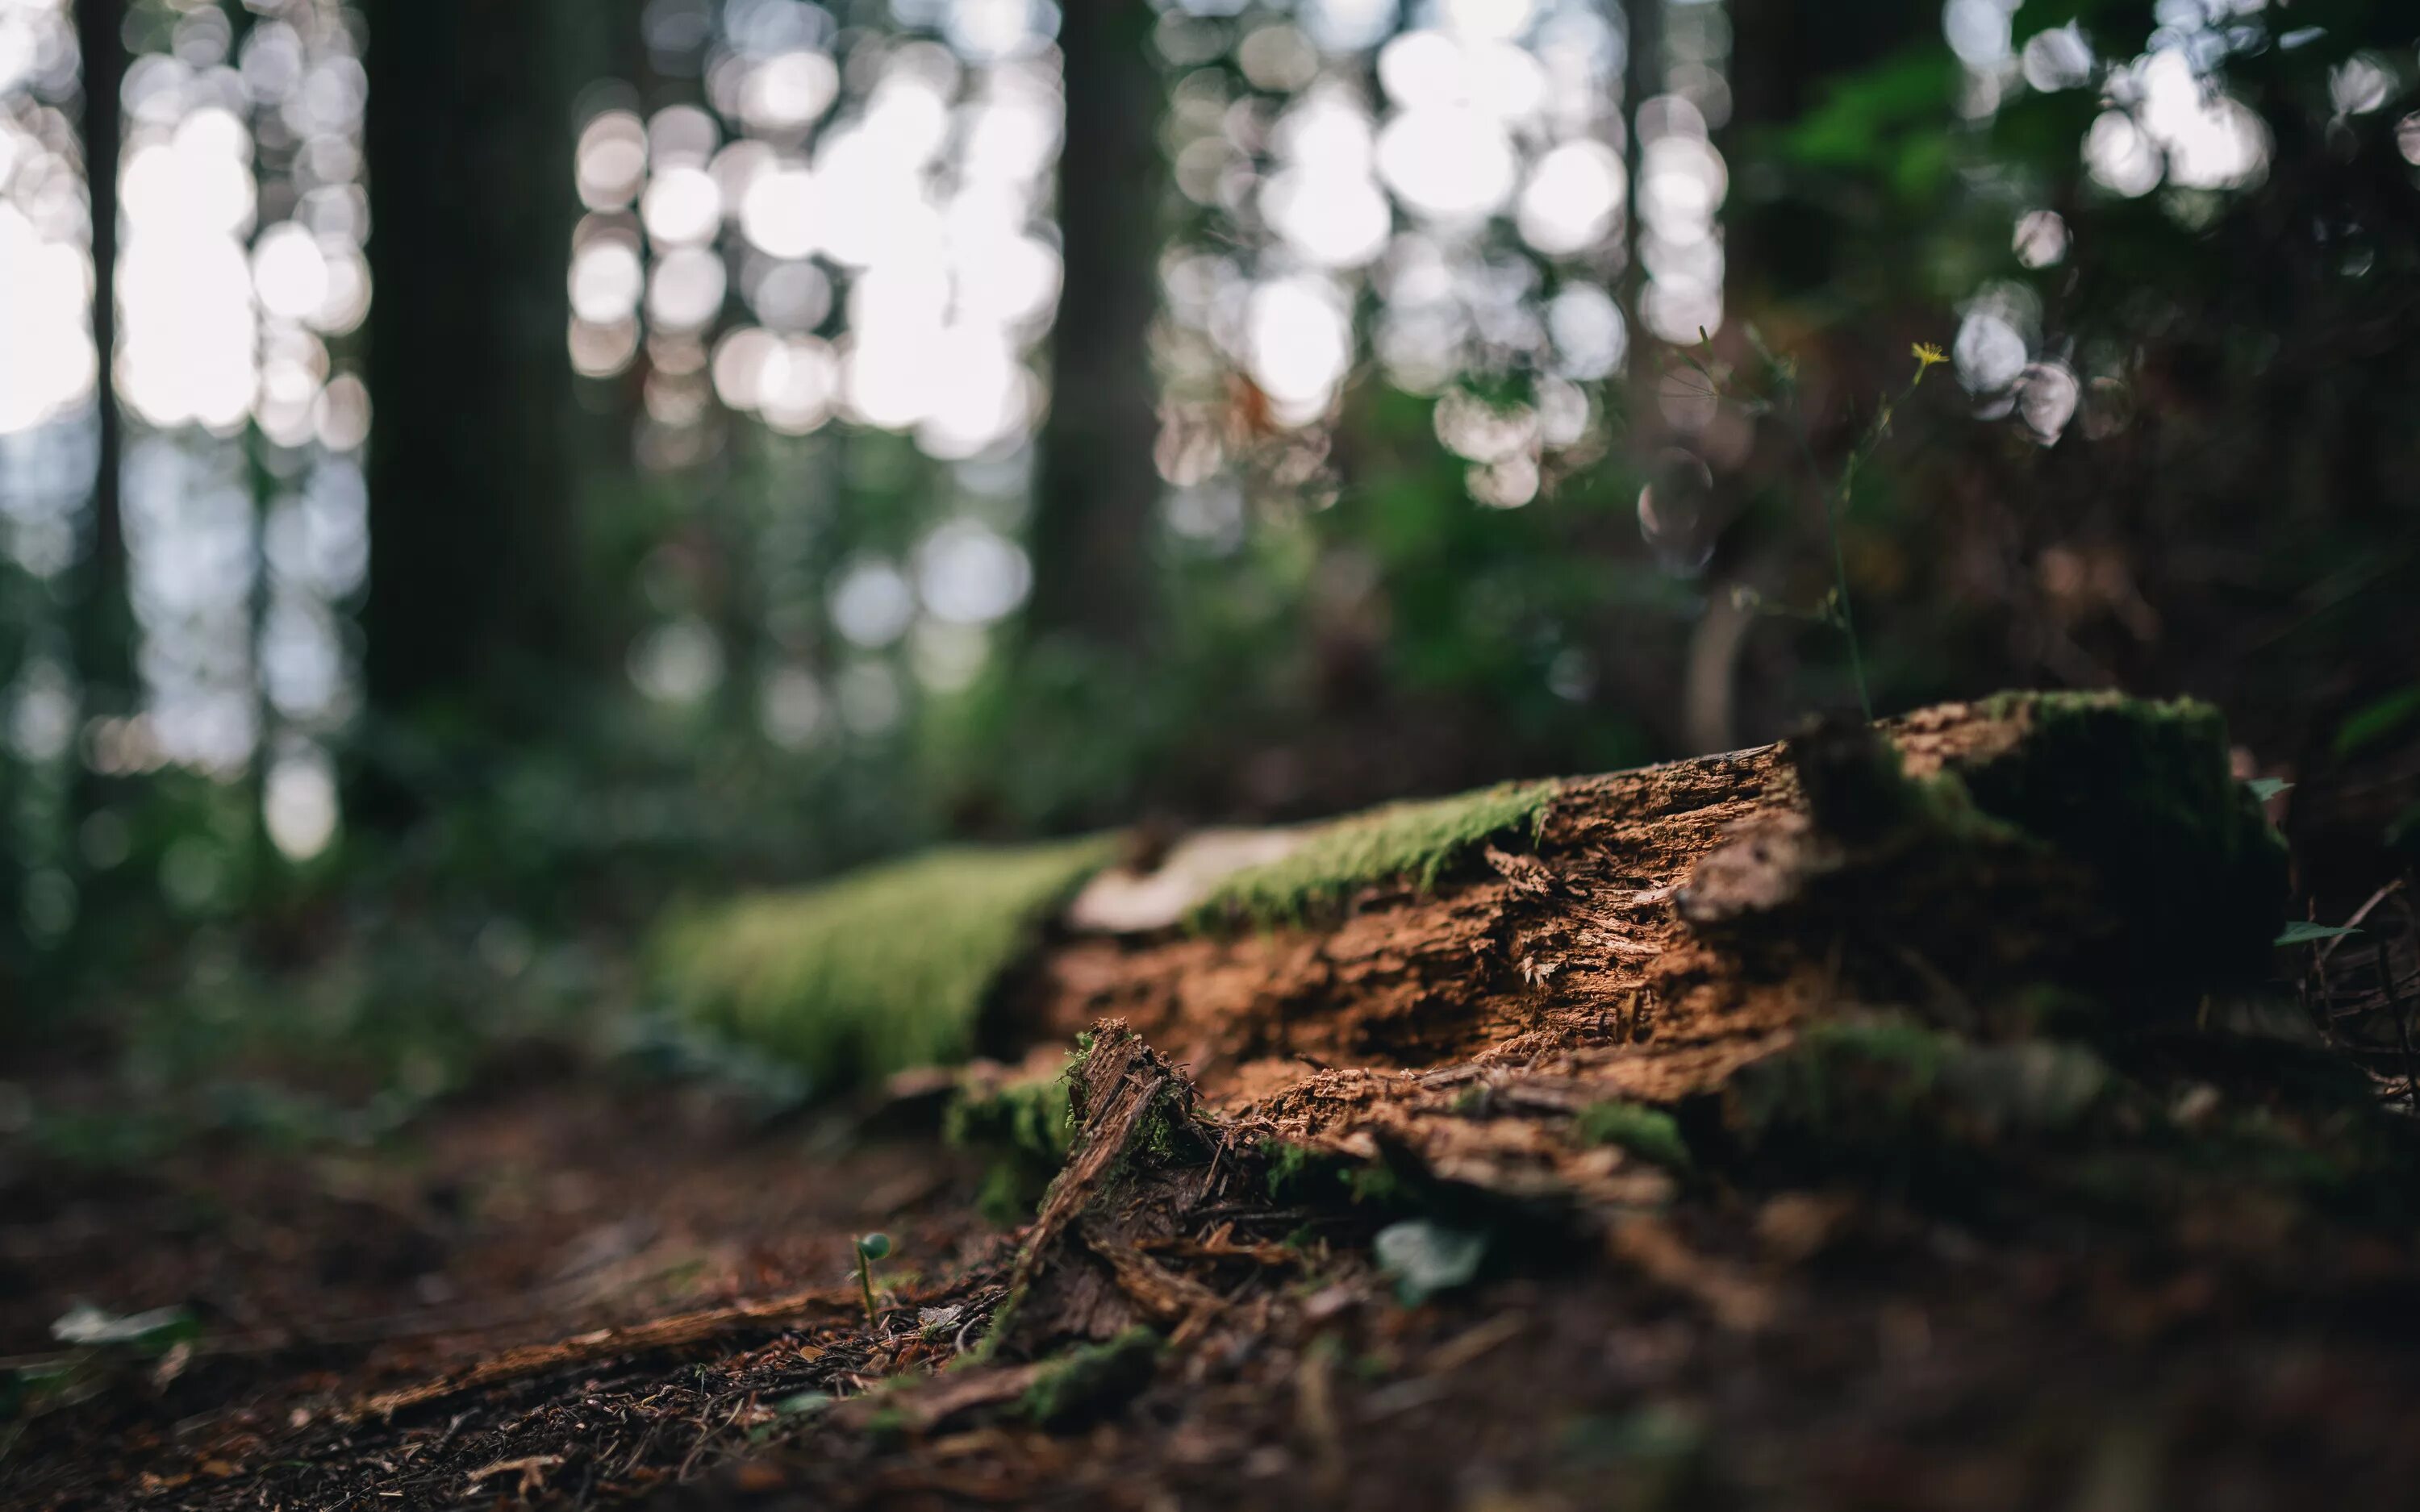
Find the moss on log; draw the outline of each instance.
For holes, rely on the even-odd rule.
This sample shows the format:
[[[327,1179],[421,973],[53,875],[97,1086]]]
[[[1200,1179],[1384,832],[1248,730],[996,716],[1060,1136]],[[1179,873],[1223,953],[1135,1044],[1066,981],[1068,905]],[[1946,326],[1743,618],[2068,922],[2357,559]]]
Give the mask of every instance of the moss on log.
[[[1220,881],[1192,912],[1196,927],[1302,922],[1342,903],[1364,887],[1400,880],[1426,891],[1448,868],[1492,837],[1534,842],[1536,824],[1559,787],[1556,781],[1513,782],[1440,799],[1390,805],[1343,818],[1307,831],[1296,847],[1280,858],[1247,868]]]
[[[1032,950],[1052,914],[1114,854],[1115,840],[1097,837],[1052,844],[1003,849],[955,848],[875,867],[819,887],[750,897],[675,919],[661,929],[651,951],[659,982],[684,1012],[800,1064],[828,1086],[965,1058],[973,1049],[977,1016],[1004,972]]]

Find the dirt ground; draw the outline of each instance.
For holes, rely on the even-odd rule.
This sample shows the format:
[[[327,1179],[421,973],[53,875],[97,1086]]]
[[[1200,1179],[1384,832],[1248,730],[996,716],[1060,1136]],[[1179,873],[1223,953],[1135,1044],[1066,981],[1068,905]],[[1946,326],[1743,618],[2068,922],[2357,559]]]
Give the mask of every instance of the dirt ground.
[[[1770,1304],[1750,1328],[1644,1271],[1544,1249],[1467,1294],[1404,1308],[1376,1284],[1347,1221],[1270,1264],[1240,1259],[1222,1272],[1249,1325],[1164,1363],[1142,1389],[1059,1424],[944,1422],[928,1430],[839,1421],[803,1394],[846,1396],[933,1367],[954,1342],[917,1326],[917,1310],[985,1300],[1005,1270],[1002,1237],[970,1214],[968,1161],[927,1138],[840,1140],[830,1129],[739,1134],[659,1098],[575,1082],[502,1088],[437,1118],[411,1159],[345,1167],[195,1153],[164,1172],[100,1188],[11,1161],[6,1189],[6,1350],[14,1356],[54,1349],[44,1328],[75,1297],[129,1307],[186,1299],[207,1313],[209,1343],[164,1383],[158,1365],[28,1426],[0,1468],[8,1505],[33,1507],[707,1506],[939,1505],[1575,1507],[1698,1505],[1995,1508],[2404,1504],[2420,1465],[2420,1317],[2409,1305],[2420,1261],[2410,1234],[2324,1226],[2257,1201],[2213,1200],[2194,1221],[2149,1232],[2122,1215],[2008,1227],[1987,1210],[1955,1221],[1869,1190],[1715,1196],[1675,1211],[1663,1236],[1695,1263],[1719,1265]],[[601,1328],[809,1290],[791,1316],[709,1320],[695,1337],[654,1349],[582,1348]],[[897,1236],[899,1303],[871,1335],[845,1280],[849,1236],[877,1223]],[[509,1377],[380,1413],[361,1404],[535,1343],[555,1347]],[[1233,1236],[1277,1240],[1305,1215],[1267,1207]]]

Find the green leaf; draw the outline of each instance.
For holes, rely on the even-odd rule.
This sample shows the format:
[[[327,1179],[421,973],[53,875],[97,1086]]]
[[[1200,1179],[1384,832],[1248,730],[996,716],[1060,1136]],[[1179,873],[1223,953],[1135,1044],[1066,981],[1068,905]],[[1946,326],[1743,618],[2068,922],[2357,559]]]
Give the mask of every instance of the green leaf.
[[[876,1232],[865,1235],[856,1242],[862,1257],[870,1260],[880,1260],[888,1257],[892,1249],[892,1242],[885,1233]]]
[[[2278,779],[2267,778],[2249,779],[2244,783],[2257,801],[2265,803],[2281,794],[2291,790],[2295,785]]]
[[[2309,921],[2293,921],[2288,923],[2273,943],[2280,947],[2301,945],[2361,933],[2358,929],[2346,926],[2330,926]]]
[[[1910,141],[1934,138],[1955,95],[1957,61],[1937,45],[1915,47],[1859,73],[1838,80],[1827,88],[1824,100],[1784,131],[1784,151],[1802,163],[1849,170],[1895,169],[1900,177],[1920,179],[1931,172],[1931,164],[1912,173],[1899,156]]]
[[[2333,744],[2334,753],[2341,758],[2387,736],[2420,715],[2420,685],[2414,685],[2375,701],[2350,715],[2339,728]]]
[[[827,1393],[816,1391],[805,1391],[780,1399],[774,1405],[774,1411],[783,1415],[802,1415],[816,1412],[830,1405],[833,1398]]]
[[[1416,1305],[1437,1292],[1466,1285],[1477,1275],[1489,1242],[1484,1232],[1451,1227],[1423,1218],[1398,1223],[1379,1231],[1374,1240],[1374,1252],[1381,1271],[1394,1279],[1400,1299],[1408,1305]]]

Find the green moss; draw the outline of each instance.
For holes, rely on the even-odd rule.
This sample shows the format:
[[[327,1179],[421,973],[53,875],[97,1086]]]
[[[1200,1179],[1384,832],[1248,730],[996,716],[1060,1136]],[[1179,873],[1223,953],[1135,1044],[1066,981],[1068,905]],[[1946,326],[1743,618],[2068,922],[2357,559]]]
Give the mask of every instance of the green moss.
[[[2183,1211],[2212,1203],[2239,1203],[2255,1192],[2317,1211],[2407,1232],[2412,1214],[2415,1165],[2420,1159],[2406,1120],[2367,1104],[2316,1120],[2255,1108],[2228,1110],[2197,1128],[2157,1119],[2139,1139],[2103,1143],[2085,1151],[2060,1173],[2068,1192],[2139,1225],[2147,1215]]]
[[[1382,1164],[1372,1164],[1350,1169],[1345,1178],[1352,1200],[1357,1205],[1388,1208],[1407,1201],[1411,1196],[1404,1182],[1395,1170]]]
[[[1729,1085],[1732,1123],[1751,1145],[1795,1143],[1845,1148],[1893,1143],[1916,1131],[1918,1112],[1932,1096],[1946,1065],[1962,1041],[1912,1022],[1894,1019],[1825,1024],[1813,1026],[1788,1051],[1743,1068]]]
[[[1278,1140],[1263,1140],[1259,1146],[1266,1189],[1272,1202],[1323,1206],[1339,1202],[1386,1212],[1416,1209],[1429,1194],[1426,1186],[1383,1160],[1368,1160],[1324,1152]]]
[[[1402,878],[1429,888],[1450,863],[1493,836],[1535,829],[1560,784],[1553,779],[1510,783],[1446,798],[1391,805],[1338,820],[1314,830],[1296,850],[1280,859],[1245,870],[1225,880],[1194,911],[1196,924],[1245,921],[1264,924],[1294,920],[1343,903],[1360,887]]]
[[[1728,1088],[1733,1131],[1750,1149],[1802,1167],[1884,1166],[1956,1181],[2054,1148],[2073,1149],[2077,1136],[2107,1134],[2114,1124],[2102,1112],[2132,1095],[2129,1084],[2088,1044],[2046,1039],[1981,1043],[1903,1020],[1880,1019],[1815,1026],[1788,1051],[1743,1069]]]
[[[2105,883],[2105,896],[2124,917],[2123,948],[2142,975],[2185,984],[2264,974],[2286,890],[2286,848],[2255,796],[2232,776],[2226,722],[2215,709],[2195,701],[2150,702],[2107,693],[1998,694],[1984,708],[2024,728],[2024,737],[2003,754],[1962,764],[1962,783],[1977,808],[2083,861]]]
[[[660,931],[653,951],[659,980],[683,1011],[804,1066],[823,1087],[963,1057],[970,1048],[977,1015],[995,982],[1031,946],[1049,914],[1114,855],[1114,838],[1096,838],[1015,849],[949,849],[871,868],[821,887],[749,897],[675,920]]]
[[[1067,1077],[1063,1074],[1009,1083],[991,1089],[961,1088],[944,1115],[944,1135],[951,1143],[970,1148],[998,1148],[1031,1155],[1055,1165],[1064,1160],[1073,1133]]]
[[[1072,1139],[1073,1126],[1067,1072],[1061,1074],[986,1088],[962,1086],[944,1113],[943,1136],[954,1146],[987,1151],[994,1157],[975,1202],[979,1211],[996,1225],[1010,1227],[1029,1220],[1051,1179],[1063,1165]],[[1070,1069],[1079,1062],[1070,1055]]]
[[[1150,1381],[1161,1346],[1157,1334],[1138,1325],[1103,1343],[1079,1348],[1047,1363],[1016,1403],[1016,1413],[1046,1428],[1066,1426],[1092,1415],[1105,1405],[1131,1396]]]
[[[1271,1200],[1283,1202],[1302,1195],[1309,1181],[1316,1157],[1305,1147],[1276,1141],[1264,1141],[1259,1150],[1266,1160],[1265,1185]]]
[[[1632,1103],[1609,1100],[1584,1107],[1575,1118],[1575,1133],[1588,1145],[1611,1145],[1653,1163],[1676,1169],[1687,1169],[1692,1164],[1689,1149],[1670,1113]]]

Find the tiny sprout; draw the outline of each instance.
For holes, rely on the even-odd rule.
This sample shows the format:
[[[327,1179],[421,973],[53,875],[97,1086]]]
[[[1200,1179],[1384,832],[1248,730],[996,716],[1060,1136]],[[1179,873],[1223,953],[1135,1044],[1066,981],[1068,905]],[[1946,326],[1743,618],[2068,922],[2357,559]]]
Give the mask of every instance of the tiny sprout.
[[[877,1315],[872,1275],[872,1263],[886,1257],[892,1251],[892,1243],[886,1233],[875,1232],[861,1237],[854,1242],[861,1296],[869,1328],[876,1326]]]

